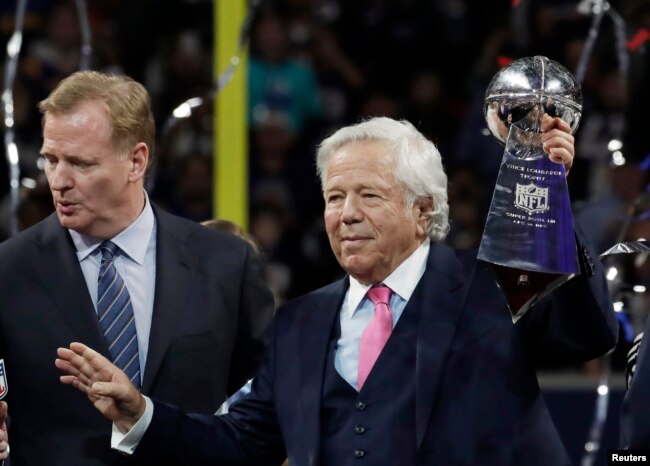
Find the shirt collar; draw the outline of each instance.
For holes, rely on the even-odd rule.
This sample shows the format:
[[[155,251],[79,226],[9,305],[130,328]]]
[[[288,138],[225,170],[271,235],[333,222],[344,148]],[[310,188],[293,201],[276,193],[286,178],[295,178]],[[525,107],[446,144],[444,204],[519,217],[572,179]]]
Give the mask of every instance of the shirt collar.
[[[155,218],[153,211],[146,192],[145,193],[145,205],[141,213],[136,220],[120,233],[110,240],[122,250],[121,251],[138,264],[143,265],[149,243],[154,230]],[[68,229],[76,249],[78,258],[80,262],[92,254],[103,241],[103,240],[81,234],[75,230]]]
[[[394,270],[383,282],[387,286],[404,301],[408,301],[425,271],[427,259],[430,247],[430,240],[427,238],[417,249]],[[347,300],[347,313],[349,317],[352,317],[366,295],[367,291],[373,286],[363,284],[350,275],[349,277],[350,283]]]

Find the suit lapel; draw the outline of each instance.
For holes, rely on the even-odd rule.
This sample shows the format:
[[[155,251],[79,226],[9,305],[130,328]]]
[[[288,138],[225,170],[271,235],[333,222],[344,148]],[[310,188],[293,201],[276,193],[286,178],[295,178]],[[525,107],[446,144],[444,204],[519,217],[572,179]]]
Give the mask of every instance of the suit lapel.
[[[319,457],[320,435],[320,411],[323,382],[329,339],[335,320],[338,316],[349,282],[347,277],[329,286],[322,290],[322,295],[315,298],[312,306],[303,310],[299,313],[299,347],[300,369],[300,399],[304,422],[307,446],[307,451],[311,452],[309,466],[316,465]]]
[[[416,430],[417,448],[421,446],[426,432],[447,358],[456,330],[467,293],[468,286],[466,284],[471,282],[471,277],[464,277],[461,265],[452,250],[443,244],[432,243],[425,272],[407,306],[420,309],[416,354]]]
[[[189,237],[189,231],[179,225],[172,222],[163,211],[153,208],[157,218],[156,270],[154,302],[147,358],[142,389],[143,393],[147,393],[150,389],[160,367],[177,325],[190,294],[198,261],[198,257],[189,250],[186,245]]]
[[[76,254],[74,245],[66,229],[62,227],[55,213],[43,222],[41,232],[36,241],[38,249],[34,251],[34,257],[26,259],[34,268],[48,293],[67,322],[77,336],[78,340],[107,356],[108,350],[98,323],[95,310]]]

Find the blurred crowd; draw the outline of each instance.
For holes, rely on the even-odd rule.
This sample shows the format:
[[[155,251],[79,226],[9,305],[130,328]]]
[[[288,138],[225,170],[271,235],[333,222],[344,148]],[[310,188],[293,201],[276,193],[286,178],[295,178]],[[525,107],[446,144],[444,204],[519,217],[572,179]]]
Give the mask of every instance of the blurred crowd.
[[[487,131],[483,116],[484,89],[495,72],[515,58],[543,54],[576,71],[592,18],[577,9],[594,2],[571,0],[498,0],[487,2],[460,0],[262,0],[255,12],[250,30],[248,71],[250,152],[250,236],[258,243],[267,263],[269,283],[282,301],[331,281],[342,273],[329,250],[321,216],[322,199],[314,168],[315,145],[339,126],[377,115],[408,119],[439,147],[449,176],[451,230],[447,241],[460,249],[478,246],[503,150]],[[212,181],[213,116],[210,101],[194,110],[191,117],[168,125],[173,109],[188,98],[205,95],[213,85],[212,64],[213,25],[212,0],[95,0],[88,2],[93,48],[92,69],[126,73],[144,84],[152,96],[158,131],[156,163],[147,181],[151,198],[174,213],[200,222],[212,218]],[[613,23],[604,19],[583,80],[584,114],[576,139],[577,158],[568,180],[576,219],[599,253],[620,240],[650,236],[650,219],[643,214],[650,161],[647,108],[650,103],[650,41],[643,41],[643,31],[650,31],[650,0],[624,0],[608,2],[626,21],[625,35],[630,65],[627,76],[620,73]],[[23,178],[19,216],[21,230],[47,216],[53,209],[39,160],[41,120],[35,104],[49,94],[59,80],[78,69],[81,50],[81,29],[74,0],[30,0],[24,26],[24,36],[14,91],[16,136]],[[13,31],[16,0],[6,0],[0,6],[0,43],[6,44]],[[7,237],[9,212],[7,166],[0,162],[1,236]],[[639,255],[627,269],[634,284],[650,284],[645,258]],[[646,315],[647,301],[644,293],[629,300],[633,315]]]

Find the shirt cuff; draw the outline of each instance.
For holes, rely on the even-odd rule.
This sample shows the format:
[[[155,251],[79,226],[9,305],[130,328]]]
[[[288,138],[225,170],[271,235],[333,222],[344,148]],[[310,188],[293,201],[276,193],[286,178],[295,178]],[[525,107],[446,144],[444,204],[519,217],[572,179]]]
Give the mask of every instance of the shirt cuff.
[[[151,422],[153,415],[153,403],[149,397],[143,396],[145,400],[145,411],[141,417],[128,432],[123,433],[114,422],[112,426],[111,448],[127,455],[132,455],[138,446]]]

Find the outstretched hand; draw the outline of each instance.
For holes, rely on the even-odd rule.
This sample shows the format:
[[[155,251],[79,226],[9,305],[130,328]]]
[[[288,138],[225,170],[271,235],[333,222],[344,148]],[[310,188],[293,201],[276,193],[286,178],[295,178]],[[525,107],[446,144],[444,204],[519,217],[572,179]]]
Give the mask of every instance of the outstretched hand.
[[[125,374],[102,355],[81,343],[71,343],[70,348],[58,348],[55,363],[56,367],[67,374],[60,377],[61,382],[73,386],[86,394],[95,407],[106,417],[115,423],[122,432],[129,431],[142,415],[145,409],[145,400],[137,389]]]
[[[8,437],[8,431],[6,422],[8,415],[8,404],[4,401],[0,401],[0,460],[4,460],[8,458],[9,454]]]
[[[574,142],[574,138],[571,133],[571,129],[568,123],[558,117],[553,118],[548,115],[544,115],[542,119],[542,129],[543,133],[541,138],[544,152],[548,154],[550,160],[556,163],[564,163],[567,175],[572,165],[575,153]]]

